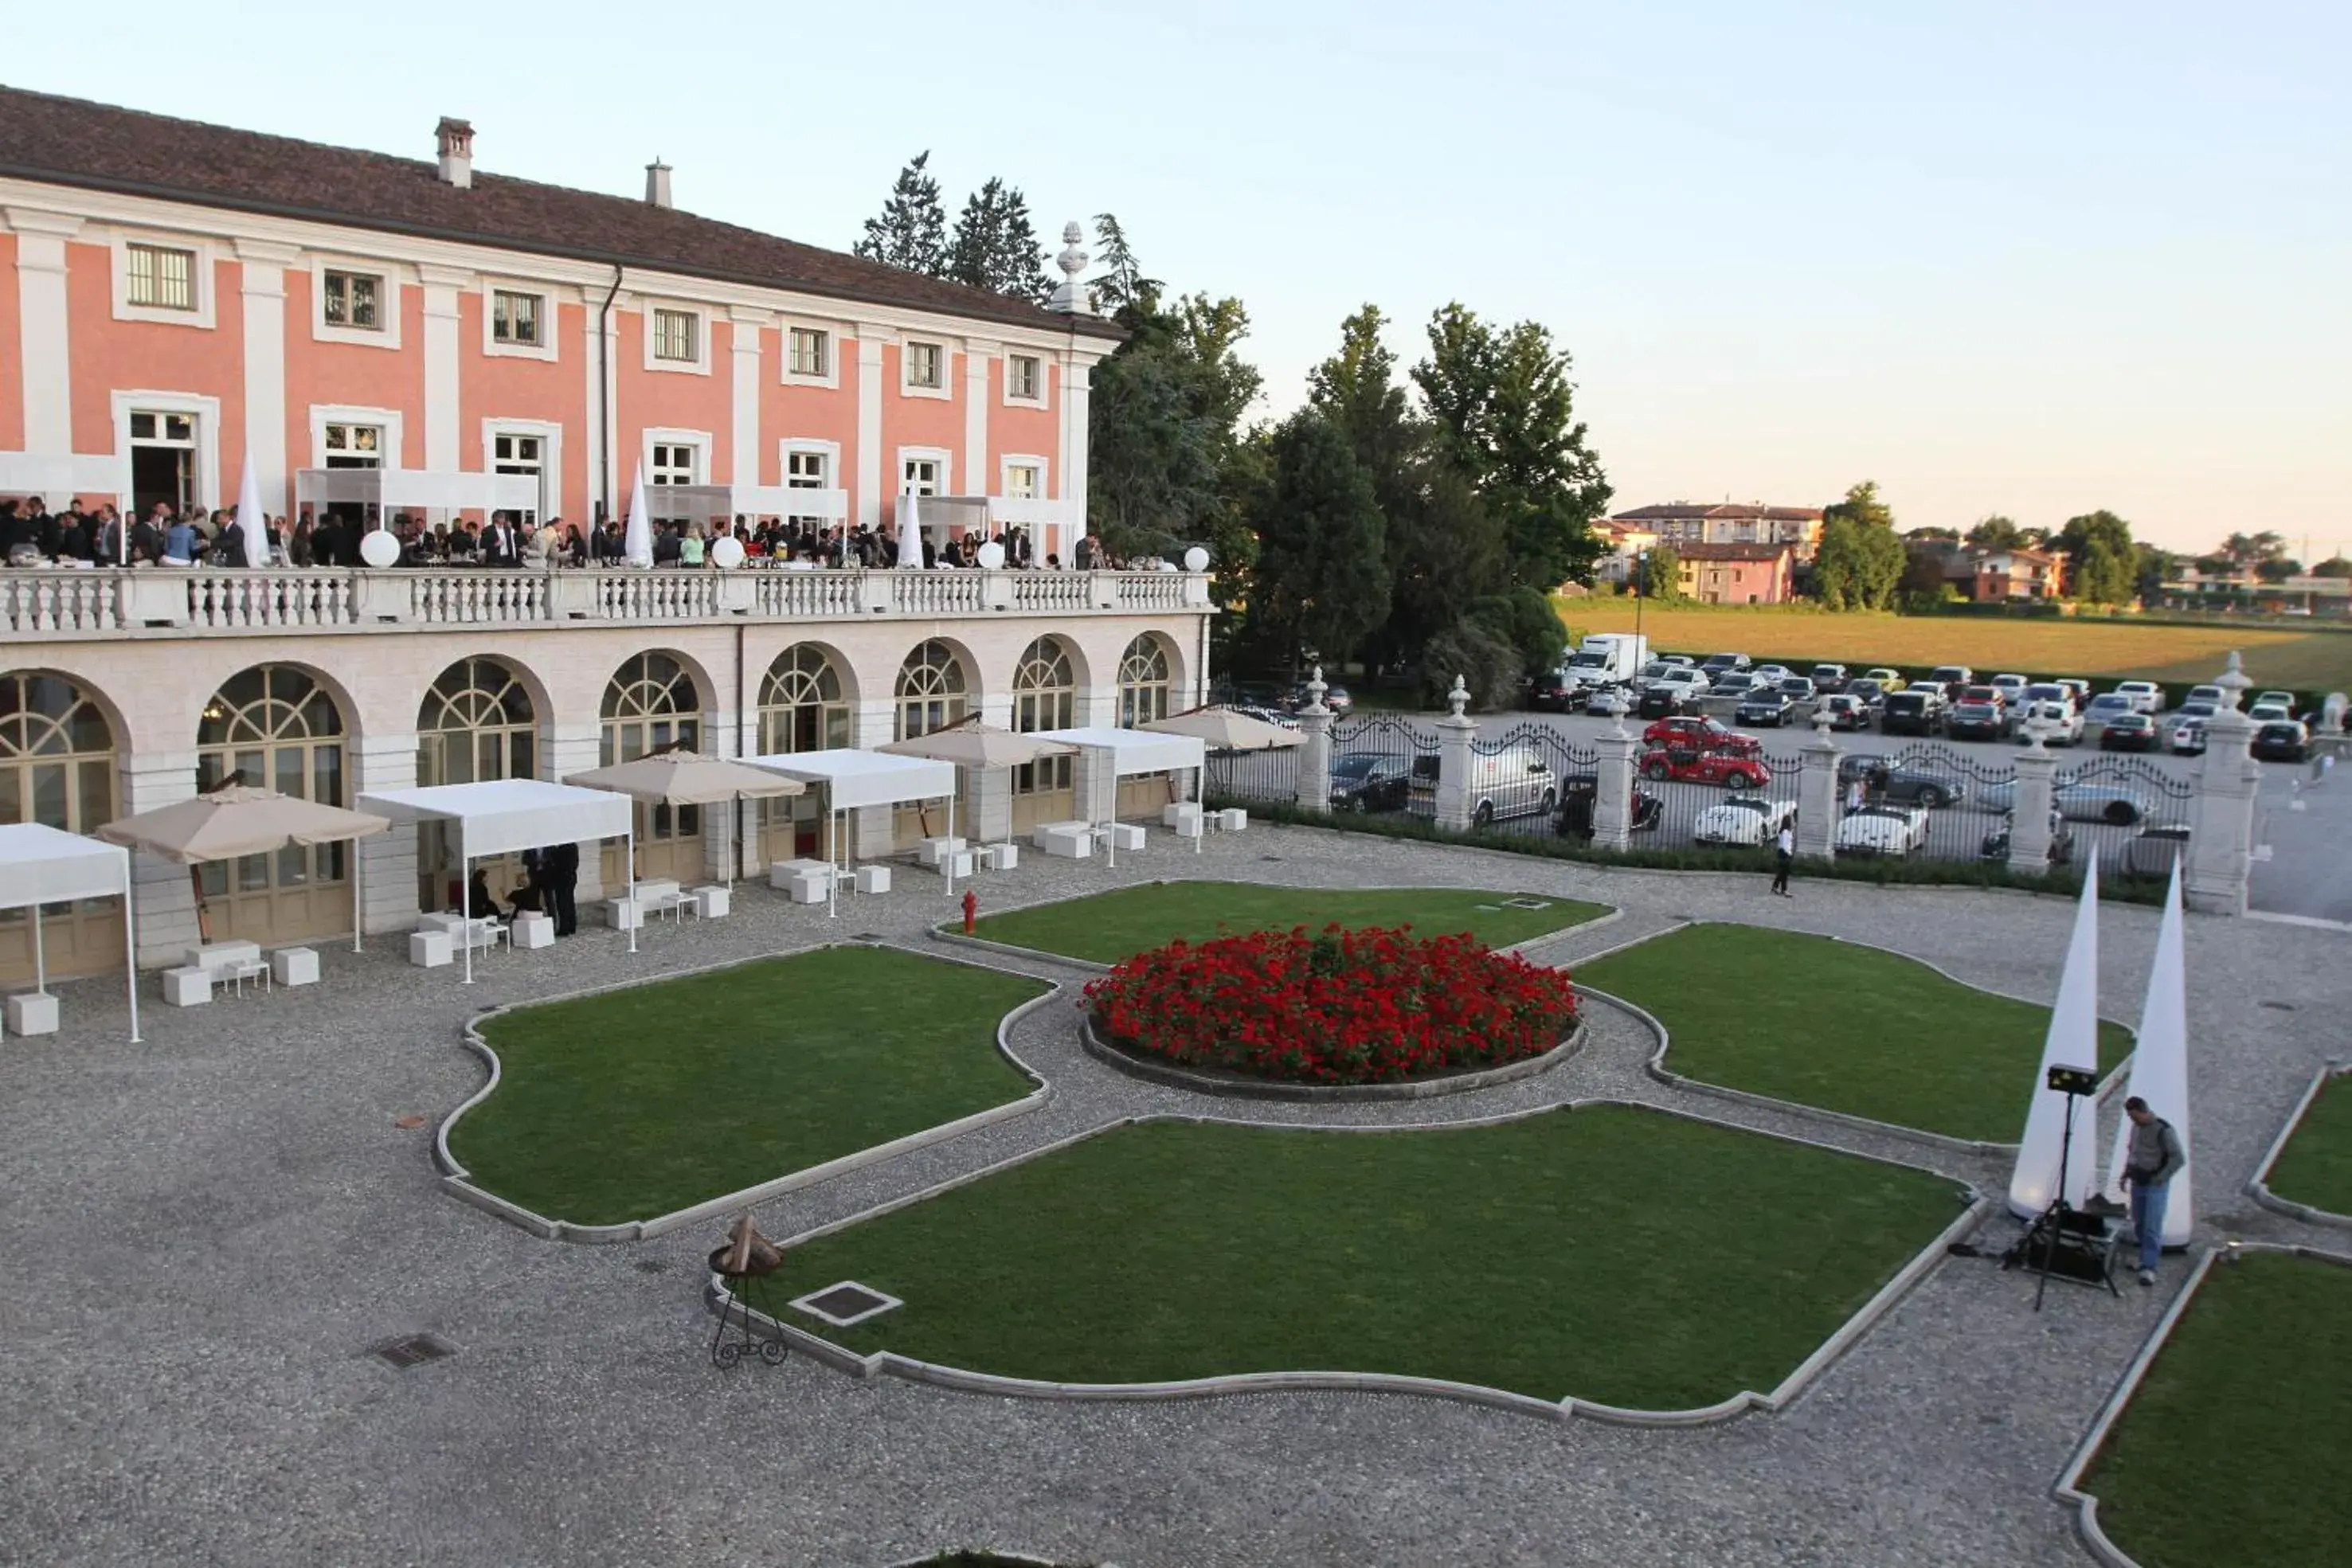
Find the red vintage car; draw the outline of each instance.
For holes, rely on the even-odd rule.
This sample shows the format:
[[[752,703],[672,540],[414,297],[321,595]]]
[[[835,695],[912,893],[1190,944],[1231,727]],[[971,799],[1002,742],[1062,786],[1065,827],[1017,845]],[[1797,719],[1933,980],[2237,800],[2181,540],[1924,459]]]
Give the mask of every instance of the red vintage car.
[[[1739,752],[1698,749],[1686,745],[1652,747],[1640,759],[1639,768],[1643,777],[1655,781],[1684,781],[1719,785],[1734,789],[1758,789],[1772,782],[1770,769],[1761,758]]]
[[[1645,744],[1654,748],[1662,747],[1754,756],[1761,752],[1761,742],[1757,737],[1727,728],[1712,717],[1677,716],[1664,717],[1647,727],[1642,737]]]

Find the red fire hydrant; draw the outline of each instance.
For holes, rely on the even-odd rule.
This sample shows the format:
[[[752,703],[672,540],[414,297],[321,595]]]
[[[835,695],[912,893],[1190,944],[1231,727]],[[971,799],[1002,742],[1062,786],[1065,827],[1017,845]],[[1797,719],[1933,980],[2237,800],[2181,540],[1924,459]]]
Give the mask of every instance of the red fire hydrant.
[[[964,894],[961,902],[963,927],[963,933],[967,936],[974,935],[978,901],[974,891],[968,889]]]

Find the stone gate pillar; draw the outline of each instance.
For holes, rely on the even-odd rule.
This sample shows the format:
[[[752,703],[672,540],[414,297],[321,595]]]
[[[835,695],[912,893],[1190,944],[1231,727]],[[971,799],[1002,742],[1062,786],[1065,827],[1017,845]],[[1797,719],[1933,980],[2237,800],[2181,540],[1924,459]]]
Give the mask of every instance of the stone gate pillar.
[[[1833,857],[1837,828],[1842,810],[1837,775],[1842,750],[1832,738],[1827,710],[1821,710],[1813,716],[1814,738],[1803,746],[1799,782],[1795,850],[1800,858],[1826,859]]]
[[[2057,758],[2043,745],[2049,723],[2037,716],[2027,721],[2029,745],[2016,758],[2016,783],[2010,829],[2008,868],[2014,874],[2038,877],[2048,872],[2052,842],[2051,821]]]
[[[1315,666],[1307,686],[1307,703],[1295,714],[1304,738],[1297,751],[1298,770],[1295,787],[1296,802],[1300,810],[1321,814],[1329,811],[1330,786],[1330,712],[1323,702],[1328,689],[1320,665]]]
[[[2250,756],[2250,745],[2256,727],[2238,706],[2252,681],[2242,673],[2240,653],[2231,652],[2226,671],[2216,681],[2223,691],[2221,707],[2205,725],[2207,746],[2191,804],[2189,838],[2182,876],[2186,906],[2203,913],[2241,915],[2246,912],[2260,770]]]
[[[1595,848],[1620,852],[1630,848],[1633,820],[1634,760],[1641,741],[1626,728],[1621,715],[1612,730],[1596,738],[1597,782],[1593,809],[1591,842]]]
[[[1436,722],[1440,736],[1440,772],[1435,805],[1435,822],[1442,831],[1467,831],[1472,821],[1471,780],[1476,725],[1464,714],[1470,697],[1463,678],[1457,674],[1447,695],[1451,714]]]

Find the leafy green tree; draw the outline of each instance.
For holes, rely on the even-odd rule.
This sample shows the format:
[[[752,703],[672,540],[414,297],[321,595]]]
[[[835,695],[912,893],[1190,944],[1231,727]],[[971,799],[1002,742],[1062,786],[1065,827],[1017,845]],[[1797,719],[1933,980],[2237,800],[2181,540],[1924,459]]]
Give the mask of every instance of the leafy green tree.
[[[1636,587],[1637,592],[1643,597],[1654,601],[1672,602],[1684,599],[1679,553],[1670,546],[1654,546],[1643,554]]]
[[[1959,531],[1951,528],[1929,526],[1905,530],[1902,537],[1907,541],[1914,543],[1933,542],[1958,543],[1963,538]]]
[[[2137,545],[2135,578],[2135,593],[2143,603],[2155,603],[2161,598],[2165,582],[2175,576],[2181,563],[2181,558],[2151,544],[2141,542]]]
[[[1252,612],[1266,629],[1280,628],[1294,672],[1299,652],[1307,648],[1328,662],[1346,659],[1387,614],[1390,588],[1383,525],[1370,476],[1358,462],[1344,432],[1323,412],[1307,407],[1275,427],[1268,440],[1270,475],[1254,520],[1260,543]]]
[[[1881,498],[1874,480],[1865,480],[1850,487],[1843,499],[1824,508],[1824,523],[1843,519],[1860,524],[1891,530],[1895,522],[1891,507]]]
[[[1043,303],[1053,291],[1045,267],[1046,253],[1039,243],[1024,193],[993,176],[968,198],[946,247],[941,271],[950,279],[1014,298]]]
[[[2285,553],[2285,541],[2279,533],[2266,530],[2250,535],[2235,531],[2225,538],[2219,552],[2234,570],[2244,570],[2284,557]]]
[[[1155,308],[1165,286],[1160,280],[1145,277],[1117,217],[1108,212],[1095,215],[1097,247],[1097,259],[1105,270],[1087,284],[1097,309],[1113,314],[1132,306],[1148,311]]]
[[[2268,583],[2279,583],[2302,572],[2302,563],[2290,558],[2281,557],[2259,563],[2256,568],[2257,575],[2262,581]]]
[[[927,172],[928,149],[903,167],[879,216],[865,220],[863,237],[853,247],[856,255],[912,271],[940,276],[946,261],[946,225],[938,180]]]
[[[1248,567],[1256,547],[1243,513],[1256,459],[1244,452],[1240,420],[1261,386],[1259,373],[1238,356],[1249,322],[1240,301],[1197,295],[1180,300],[1172,311],[1134,303],[1118,314],[1130,338],[1093,372],[1089,430],[1089,509],[1105,542],[1118,553],[1171,553],[1194,541],[1205,542],[1213,556],[1220,595],[1229,609],[1247,602]]]
[[[1565,630],[1549,595],[1522,585],[1479,601],[1473,606],[1468,620],[1516,649],[1521,661],[1517,674],[1533,675],[1559,665],[1566,639]]]
[[[1815,591],[1826,608],[1833,611],[1884,610],[1892,606],[1910,559],[1908,551],[1891,528],[1857,521],[1848,516],[1826,519],[1814,563]]]
[[[1382,486],[1381,475],[1374,475],[1376,496],[1389,492],[1383,509],[1391,588],[1389,619],[1366,646],[1384,664],[1411,668],[1426,662],[1431,639],[1457,626],[1470,615],[1473,606],[1499,593],[1507,584],[1507,543],[1500,519],[1479,494],[1473,481],[1444,454],[1424,444],[1407,463],[1401,480]]]
[[[1500,519],[1507,543],[1510,580],[1547,591],[1570,580],[1588,580],[1601,548],[1591,525],[1605,514],[1612,491],[1587,440],[1587,426],[1575,420],[1570,355],[1554,346],[1548,329],[1525,320],[1497,330],[1456,302],[1435,311],[1429,327],[1430,354],[1412,372],[1444,451],[1466,473]]]
[[[1996,550],[2018,548],[2027,545],[2026,531],[2011,519],[1995,513],[1987,517],[1971,526],[1966,536],[1966,542],[1972,548]]]
[[[1423,695],[1432,706],[1443,706],[1454,676],[1462,677],[1470,695],[1470,707],[1479,712],[1510,707],[1517,697],[1524,663],[1522,652],[1478,620],[1465,619],[1430,639],[1423,665]]]
[[[2129,604],[2137,594],[2140,559],[2127,522],[2113,513],[2104,509],[2067,519],[2051,542],[2068,557],[2067,585],[2073,597],[2084,602],[2116,605]]]
[[[2310,570],[2313,576],[2335,579],[2352,578],[2352,561],[2340,554],[2316,563]]]

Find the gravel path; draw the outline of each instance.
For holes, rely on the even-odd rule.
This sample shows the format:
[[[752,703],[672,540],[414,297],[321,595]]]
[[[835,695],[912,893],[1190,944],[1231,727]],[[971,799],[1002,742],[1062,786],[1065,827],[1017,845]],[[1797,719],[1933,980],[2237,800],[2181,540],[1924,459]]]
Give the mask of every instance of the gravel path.
[[[649,930],[638,957],[601,930],[543,953],[492,956],[476,986],[408,968],[393,951],[325,953],[324,986],[184,1012],[154,1007],[145,1046],[127,1046],[105,981],[67,987],[65,1034],[0,1044],[9,1131],[0,1156],[0,1562],[34,1563],[883,1563],[968,1542],[1127,1564],[1371,1563],[1990,1565],[2086,1562],[2047,1488],[2160,1311],[2168,1291],[2057,1290],[2036,1318],[2030,1287],[1989,1261],[1948,1260],[1788,1413],[1686,1432],[1549,1424],[1442,1402],[1387,1396],[1265,1395],[1159,1406],[1047,1405],[858,1381],[807,1364],[712,1370],[698,1268],[718,1228],[614,1249],[544,1244],[437,1193],[425,1128],[481,1081],[457,1035],[474,1009],[866,934],[919,951],[950,903],[912,873],[897,894],[845,904],[838,921],[752,888],[728,922]],[[1170,874],[1319,885],[1453,884],[1589,897],[1627,914],[1532,950],[1562,964],[1693,918],[1744,920],[1867,940],[1930,960],[1969,982],[2029,997],[2053,994],[2071,907],[2027,896],[1806,882],[1778,901],[1754,878],[1625,872],[1292,829],[1214,839],[1199,857],[1155,847],[1109,871],[1042,859],[980,884],[990,910]],[[1627,1016],[1597,1007],[1589,1047],[1554,1071],[1461,1096],[1389,1106],[1213,1102],[1132,1079],[1083,1055],[1063,1007],[1043,1008],[1017,1026],[1014,1046],[1056,1089],[1045,1109],[790,1196],[761,1209],[765,1229],[782,1236],[1123,1115],[1177,1109],[1280,1121],[1437,1122],[1597,1095],[1657,1103],[1899,1158],[1998,1187],[2003,1164],[1672,1090],[1640,1072],[1648,1039]],[[2330,1021],[2347,937],[2318,929],[2196,919],[2189,928],[2200,1205],[2206,1239],[2282,1228],[2238,1192],[2335,1035]],[[2104,916],[2104,1011],[2134,1019],[2154,939],[2155,911],[2111,907]],[[395,1374],[363,1354],[383,1338],[426,1329],[461,1347],[454,1358]],[[1079,970],[1005,961],[1072,988]]]

